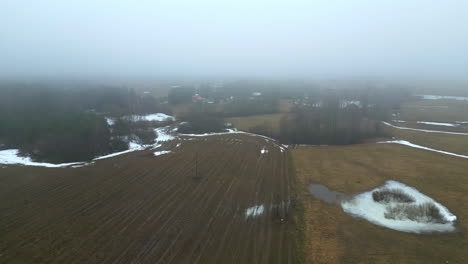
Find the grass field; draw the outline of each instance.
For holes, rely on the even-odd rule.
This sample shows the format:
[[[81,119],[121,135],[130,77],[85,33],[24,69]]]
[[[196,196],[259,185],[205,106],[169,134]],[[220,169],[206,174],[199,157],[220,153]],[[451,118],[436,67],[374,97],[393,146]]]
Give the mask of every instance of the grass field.
[[[418,101],[413,101],[407,102],[403,104],[400,110],[400,119],[407,121],[426,121],[445,122],[464,121],[468,121],[468,102],[452,100],[420,100]]]
[[[421,129],[454,132],[468,133],[468,125],[461,125],[457,127],[451,127],[430,125],[418,124],[417,121],[445,122],[452,123],[456,121],[465,121],[468,117],[468,102],[452,100],[422,100],[418,101],[413,101],[403,104],[398,119],[408,121],[404,123],[392,123],[397,126]],[[468,135],[458,135],[438,133],[431,133],[393,128],[386,126],[385,128],[389,134],[399,139],[403,139],[422,146],[464,155],[468,155]]]
[[[169,263],[296,263],[300,258],[300,245],[296,240],[296,220],[301,218],[295,215],[295,180],[290,172],[288,154],[280,150],[275,144],[260,137],[238,134],[201,137],[181,137],[165,145],[163,149],[173,149],[172,153],[154,157],[151,151],[142,151],[100,161],[91,166],[73,169],[52,169],[32,167],[6,166],[0,170],[0,263],[7,263]],[[263,205],[265,209],[262,215],[246,217],[246,210],[250,207]],[[260,155],[261,148],[265,148],[270,152]],[[181,147],[175,148],[176,143],[181,143]]]
[[[465,192],[468,188],[468,161],[464,159],[394,144],[364,144],[360,145],[317,147],[299,147],[292,151],[295,170],[303,199],[304,213],[305,247],[308,263],[463,263],[468,257],[468,240],[465,233],[468,228],[466,220],[468,216],[468,197]],[[459,232],[447,234],[418,235],[391,230],[345,214],[338,205],[327,204],[311,196],[308,191],[308,185],[312,183],[322,184],[333,190],[350,194],[367,191],[380,185],[390,178],[412,186],[446,206],[459,218]]]
[[[435,133],[431,133],[416,131],[408,130],[404,130],[390,127],[386,127],[387,131],[392,135],[398,139],[401,139],[409,141],[412,143],[435,149],[442,150],[459,154],[464,155],[468,155],[468,135],[458,135]]]
[[[280,130],[280,126],[281,118],[287,114],[281,113],[277,114],[257,115],[242,117],[238,117],[228,118],[227,121],[231,123],[238,129],[244,131],[251,131],[251,129],[259,125],[263,125],[269,129],[272,135],[278,135]]]

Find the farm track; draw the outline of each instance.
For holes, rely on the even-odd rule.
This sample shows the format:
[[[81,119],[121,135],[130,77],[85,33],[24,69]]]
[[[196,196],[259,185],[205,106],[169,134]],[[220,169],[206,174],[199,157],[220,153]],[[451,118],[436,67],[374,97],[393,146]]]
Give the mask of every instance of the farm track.
[[[260,137],[240,133],[205,137],[181,137],[165,144],[160,149],[172,149],[172,153],[154,157],[150,149],[100,161],[90,167],[58,169],[12,166],[0,170],[0,263],[205,263],[292,263],[295,252],[291,242],[292,223],[288,221],[291,200],[296,199],[292,193],[294,181],[289,174],[287,152],[282,152],[276,142]],[[246,208],[263,204],[265,211],[262,215],[246,217]],[[195,175],[195,160],[198,156],[198,175]],[[262,147],[269,149],[267,154],[259,154]]]

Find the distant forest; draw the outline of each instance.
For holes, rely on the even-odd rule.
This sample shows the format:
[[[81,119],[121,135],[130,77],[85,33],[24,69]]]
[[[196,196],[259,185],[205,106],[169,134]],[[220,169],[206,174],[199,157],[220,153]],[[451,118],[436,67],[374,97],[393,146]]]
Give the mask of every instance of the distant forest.
[[[46,161],[55,163],[90,160],[97,156],[128,149],[129,140],[143,144],[151,144],[155,138],[154,126],[167,125],[141,121],[130,121],[122,117],[132,115],[141,115],[160,112],[169,114],[180,105],[187,106],[185,112],[178,113],[177,119],[184,122],[179,127],[180,133],[200,133],[224,131],[226,127],[225,118],[278,113],[281,100],[291,103],[291,109],[281,120],[280,131],[272,133],[273,129],[267,124],[257,124],[250,132],[275,137],[286,144],[350,144],[359,143],[369,138],[384,136],[380,121],[389,120],[391,112],[399,108],[401,103],[411,97],[407,90],[398,87],[389,89],[377,88],[332,89],[303,85],[288,87],[284,82],[279,85],[269,82],[251,82],[237,81],[220,86],[200,85],[196,88],[191,86],[173,87],[167,97],[156,98],[147,94],[138,94],[135,90],[121,87],[97,87],[65,88],[40,85],[24,85],[12,84],[0,86],[0,149],[14,148],[37,161]],[[105,117],[113,118],[112,126],[108,124]]]
[[[139,96],[133,89],[109,87],[95,87],[79,89],[66,89],[34,85],[7,85],[0,88],[0,149],[15,148],[19,149],[21,153],[29,155],[36,161],[46,161],[55,163],[90,160],[97,156],[128,149],[128,137],[135,134],[140,135],[141,141],[150,141],[146,138],[153,136],[151,140],[154,140],[154,135],[148,135],[149,129],[145,128],[140,122],[131,122],[118,118],[126,115],[143,114],[168,111],[155,98],[148,96]],[[111,129],[103,116],[116,117],[115,128]]]

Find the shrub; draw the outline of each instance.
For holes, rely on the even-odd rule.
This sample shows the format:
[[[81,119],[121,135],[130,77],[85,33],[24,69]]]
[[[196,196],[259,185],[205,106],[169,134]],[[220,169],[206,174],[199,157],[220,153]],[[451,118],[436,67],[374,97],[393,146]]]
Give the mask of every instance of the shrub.
[[[415,200],[412,196],[407,194],[400,189],[389,189],[385,188],[378,191],[374,191],[372,194],[373,200],[377,202],[384,203],[394,202],[405,203],[411,203],[415,201]]]
[[[134,134],[138,139],[140,143],[145,144],[150,144],[154,143],[156,136],[154,129],[148,128],[145,129],[141,128],[140,129],[136,129],[134,132]]]
[[[389,219],[398,220],[403,220],[407,219],[418,222],[427,223],[446,223],[446,221],[434,203],[428,202],[423,204],[417,205],[401,204],[394,206],[387,206],[386,211],[384,214],[385,218]]]

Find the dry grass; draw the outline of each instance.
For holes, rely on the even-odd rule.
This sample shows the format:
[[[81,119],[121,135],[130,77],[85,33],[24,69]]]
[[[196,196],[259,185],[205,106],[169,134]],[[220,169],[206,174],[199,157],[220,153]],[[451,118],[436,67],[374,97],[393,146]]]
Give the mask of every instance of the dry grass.
[[[277,135],[279,132],[281,118],[286,114],[268,114],[266,115],[258,115],[243,117],[238,117],[228,118],[227,121],[232,123],[237,129],[244,131],[249,131],[257,126],[261,125],[265,125],[270,130],[272,135]]]
[[[468,241],[463,233],[468,227],[468,222],[462,219],[468,219],[468,197],[466,193],[468,189],[468,162],[464,159],[393,144],[364,144],[362,145],[318,147],[300,147],[292,151],[296,173],[304,199],[305,246],[309,263],[447,263],[463,263],[468,257]],[[333,190],[351,194],[370,190],[379,186],[391,178],[414,187],[447,207],[460,218],[459,225],[460,232],[434,235],[419,235],[400,232],[384,228],[346,214],[338,206],[326,204],[312,197],[308,192],[308,183],[321,183]]]

